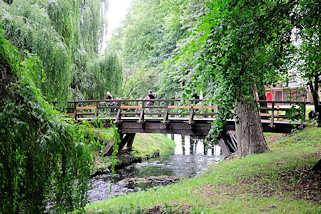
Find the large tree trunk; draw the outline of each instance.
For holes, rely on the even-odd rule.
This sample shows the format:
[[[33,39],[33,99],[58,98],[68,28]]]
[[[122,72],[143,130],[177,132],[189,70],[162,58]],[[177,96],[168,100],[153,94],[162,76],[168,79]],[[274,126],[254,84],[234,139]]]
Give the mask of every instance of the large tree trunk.
[[[321,158],[314,166],[312,169],[312,170],[317,171],[321,171]]]
[[[254,101],[244,103],[242,102],[238,102],[236,112],[238,118],[237,118],[235,126],[236,128],[236,135],[238,146],[238,152],[241,157],[252,154],[259,153],[263,153],[269,151],[267,144],[263,135],[263,131],[259,114],[256,104]]]
[[[319,97],[318,93],[319,89],[319,77],[320,76],[316,75],[314,77],[314,82],[310,81],[309,84],[310,90],[312,94],[313,100],[315,111],[319,113],[317,120],[318,122],[318,127],[321,127],[321,105],[319,105]]]

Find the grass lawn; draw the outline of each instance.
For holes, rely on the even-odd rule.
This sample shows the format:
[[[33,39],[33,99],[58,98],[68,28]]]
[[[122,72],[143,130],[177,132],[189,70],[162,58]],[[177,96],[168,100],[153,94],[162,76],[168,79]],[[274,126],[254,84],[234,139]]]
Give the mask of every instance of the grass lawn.
[[[310,169],[321,157],[321,129],[313,127],[290,135],[270,134],[266,134],[266,136],[271,152],[262,154],[253,155],[243,158],[224,161],[210,167],[209,170],[200,176],[194,178],[188,179],[183,182],[165,187],[121,196],[97,203],[89,204],[86,208],[86,213],[163,213],[175,213],[171,210],[177,209],[176,213],[278,213],[313,213],[317,214],[321,213],[321,194],[320,173],[311,172]]]
[[[175,143],[169,138],[165,135],[161,134],[149,134],[140,133],[136,134],[135,139],[133,145],[133,149],[138,152],[138,156],[144,157],[144,156],[153,154],[156,150],[159,150],[161,156],[168,155],[173,153],[175,148]]]

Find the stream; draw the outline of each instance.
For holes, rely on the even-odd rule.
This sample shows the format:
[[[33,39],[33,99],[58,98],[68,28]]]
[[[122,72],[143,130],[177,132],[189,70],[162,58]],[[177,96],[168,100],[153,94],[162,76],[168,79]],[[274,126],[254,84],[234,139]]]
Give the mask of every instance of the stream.
[[[203,140],[193,140],[191,141],[189,136],[182,137],[181,135],[174,135],[174,140],[176,145],[174,154],[169,156],[152,159],[141,163],[136,163],[122,169],[116,171],[116,173],[112,178],[111,174],[105,174],[94,177],[91,181],[92,186],[88,193],[88,199],[90,203],[108,199],[113,196],[120,195],[147,189],[154,188],[172,183],[178,182],[180,179],[194,177],[206,170],[208,165],[216,163],[224,158],[220,153],[220,146],[214,146],[214,148],[208,148],[204,145]]]

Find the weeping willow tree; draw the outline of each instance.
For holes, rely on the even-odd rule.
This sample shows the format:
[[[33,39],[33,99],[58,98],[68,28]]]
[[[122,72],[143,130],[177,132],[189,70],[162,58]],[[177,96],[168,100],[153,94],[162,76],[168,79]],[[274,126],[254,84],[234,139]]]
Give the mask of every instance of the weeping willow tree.
[[[5,37],[14,45],[19,49],[21,56],[25,56],[27,52],[37,55],[43,63],[43,68],[37,76],[39,78],[35,82],[49,101],[63,101],[60,99],[83,98],[88,98],[87,95],[93,96],[97,94],[92,92],[92,85],[100,84],[92,78],[98,71],[92,69],[92,65],[97,57],[102,40],[104,29],[103,30],[102,3],[108,5],[108,0],[57,0],[53,1],[45,0],[37,0],[31,1],[25,0],[9,2],[0,0],[0,20],[5,31]],[[114,66],[105,66],[105,69],[112,69],[116,67],[116,70],[105,70],[106,79],[113,79],[116,71],[118,76],[122,75],[118,64]],[[89,87],[78,85],[84,82],[89,82]],[[110,62],[118,63],[116,59]],[[81,75],[82,80],[78,81]],[[121,81],[121,76],[117,78]]]
[[[106,54],[105,56],[96,60],[92,62],[88,63],[87,68],[88,72],[85,72],[78,76],[75,81],[79,81],[75,84],[79,86],[78,91],[86,91],[86,97],[90,99],[104,99],[107,91],[109,91],[115,95],[120,94],[120,90],[122,81],[122,76],[118,74],[123,70],[117,57],[117,56],[110,54]]]
[[[44,98],[34,82],[34,79],[40,79],[36,75],[41,73],[42,64],[38,57],[30,54],[22,59],[17,51],[3,36],[3,32],[0,26],[0,154],[0,213],[65,213],[85,206],[87,202],[87,193],[90,170],[93,163],[92,149],[95,142],[93,140],[94,134],[89,135],[88,130],[61,121],[58,114]]]

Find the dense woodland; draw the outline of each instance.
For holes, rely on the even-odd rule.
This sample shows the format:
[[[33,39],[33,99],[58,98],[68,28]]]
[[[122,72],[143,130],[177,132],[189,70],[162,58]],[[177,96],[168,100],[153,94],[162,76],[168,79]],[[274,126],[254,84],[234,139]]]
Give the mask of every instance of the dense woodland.
[[[321,82],[320,58],[320,2],[315,0],[272,1],[234,0],[133,0],[131,8],[121,28],[114,33],[106,49],[100,55],[104,31],[103,13],[108,12],[108,0],[19,0],[0,0],[0,67],[1,71],[0,118],[0,158],[6,161],[0,162],[0,189],[4,196],[0,201],[0,210],[5,213],[15,213],[24,212],[31,213],[44,212],[48,207],[48,199],[55,202],[53,209],[59,212],[85,207],[86,201],[87,179],[92,159],[89,145],[90,140],[86,131],[60,120],[58,113],[50,104],[57,102],[62,104],[68,100],[95,99],[104,99],[107,91],[122,98],[143,98],[149,89],[153,90],[158,98],[190,98],[192,92],[196,92],[219,106],[219,114],[211,132],[212,138],[217,138],[225,120],[231,117],[237,117],[237,137],[241,156],[268,151],[262,132],[254,98],[254,92],[262,93],[264,86],[279,82],[288,82],[288,70],[295,70],[297,75],[303,79],[313,94],[315,110],[319,112],[319,126],[321,122],[321,109],[318,94]],[[34,189],[40,190],[35,194]]]

